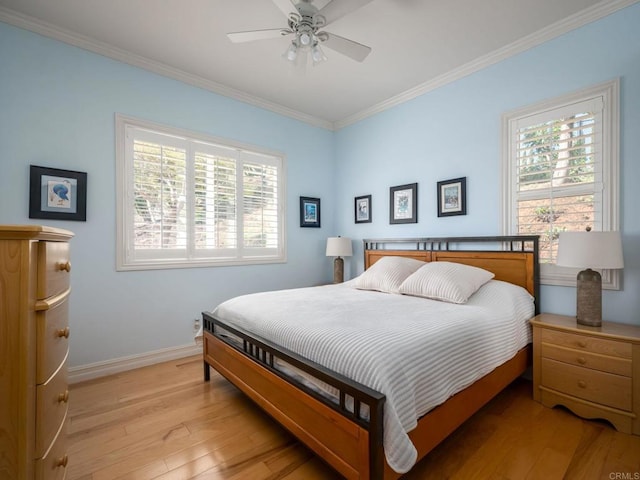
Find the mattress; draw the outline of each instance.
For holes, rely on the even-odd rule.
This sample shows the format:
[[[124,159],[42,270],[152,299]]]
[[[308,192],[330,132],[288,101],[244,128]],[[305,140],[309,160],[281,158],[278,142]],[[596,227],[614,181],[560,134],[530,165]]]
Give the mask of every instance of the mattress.
[[[358,290],[350,283],[243,295],[224,302],[214,309],[213,316],[227,324],[258,336],[369,387],[385,395],[383,434],[384,451],[388,465],[398,473],[405,473],[416,463],[417,452],[408,435],[420,417],[508,360],[531,341],[530,319],[534,312],[533,298],[523,288],[504,282],[491,280],[479,289],[466,303],[461,305],[405,295]]]

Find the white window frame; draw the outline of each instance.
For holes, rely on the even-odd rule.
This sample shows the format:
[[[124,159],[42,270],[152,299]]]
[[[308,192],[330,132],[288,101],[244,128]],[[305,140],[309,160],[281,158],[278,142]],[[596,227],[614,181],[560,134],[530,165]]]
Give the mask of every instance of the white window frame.
[[[600,140],[602,144],[601,152],[596,157],[596,162],[600,162],[602,177],[599,181],[602,189],[602,231],[619,231],[619,78],[610,81],[576,92],[507,112],[502,117],[502,154],[501,177],[503,224],[502,229],[504,234],[513,235],[518,233],[517,188],[517,166],[515,134],[518,123],[530,117],[538,121],[553,120],[554,113],[573,104],[589,101],[602,102]],[[575,286],[576,276],[580,269],[563,267],[552,264],[540,264],[540,279],[542,284],[550,285]],[[602,270],[602,288],[616,290],[620,289],[620,270]]]
[[[115,120],[116,152],[116,269],[120,271],[243,265],[286,263],[286,158],[282,153],[203,134],[188,131],[116,113]],[[127,141],[127,134],[134,129],[143,129],[156,134],[174,136],[180,142],[205,143],[204,149],[233,152],[240,166],[246,163],[255,163],[255,159],[261,159],[259,163],[276,166],[278,172],[277,211],[278,219],[277,248],[266,249],[244,248],[243,244],[242,213],[242,201],[237,202],[236,222],[238,222],[237,239],[237,246],[231,254],[220,255],[220,251],[195,249],[193,245],[193,239],[188,239],[185,251],[177,254],[172,250],[153,249],[154,255],[139,249],[137,255],[133,245],[134,231],[133,220],[134,216],[133,185],[133,141]],[[192,185],[194,174],[190,157],[191,152],[187,151],[187,182]],[[237,178],[238,195],[242,195],[242,182],[240,173]],[[193,218],[188,218],[186,222],[193,224]],[[188,208],[189,214],[193,216],[193,209]]]

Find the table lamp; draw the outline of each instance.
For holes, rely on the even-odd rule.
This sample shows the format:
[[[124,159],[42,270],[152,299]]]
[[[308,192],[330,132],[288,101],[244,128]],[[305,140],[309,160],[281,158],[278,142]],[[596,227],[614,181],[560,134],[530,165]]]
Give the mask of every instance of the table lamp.
[[[602,296],[601,277],[600,273],[590,268],[607,269],[617,269],[623,267],[623,261],[621,237],[619,232],[593,232],[588,230],[584,232],[560,232],[556,264],[560,266],[586,268],[578,273],[577,280],[576,318],[578,324],[597,327],[602,325]]]
[[[351,256],[352,254],[352,244],[351,239],[339,236],[337,237],[330,237],[327,239],[326,256],[332,256],[336,257],[334,261],[334,278],[333,283],[342,283],[344,279],[344,262],[342,257]]]

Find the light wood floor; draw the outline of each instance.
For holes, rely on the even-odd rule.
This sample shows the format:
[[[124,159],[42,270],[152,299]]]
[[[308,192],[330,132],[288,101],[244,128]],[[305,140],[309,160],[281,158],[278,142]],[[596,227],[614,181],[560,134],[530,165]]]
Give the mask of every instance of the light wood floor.
[[[75,385],[71,387],[70,403],[68,480],[162,479],[193,479],[308,480],[341,478],[260,411],[234,387],[212,370],[210,383],[203,382],[202,358],[196,357],[169,362]],[[546,409],[531,399],[531,383],[519,379],[461,427],[404,477],[408,480],[456,478],[473,479],[601,479],[605,480],[640,479],[640,437],[618,433],[606,423],[582,420],[562,409]]]

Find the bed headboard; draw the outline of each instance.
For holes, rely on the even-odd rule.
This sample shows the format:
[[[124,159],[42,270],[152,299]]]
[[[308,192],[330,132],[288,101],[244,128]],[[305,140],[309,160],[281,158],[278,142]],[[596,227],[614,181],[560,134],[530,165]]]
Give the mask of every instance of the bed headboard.
[[[393,239],[363,239],[365,270],[384,256],[400,256],[418,259],[426,262],[437,261],[445,261],[465,264],[478,267],[493,272],[496,280],[501,280],[518,285],[526,289],[535,297],[536,313],[539,313],[539,258],[538,254],[539,236],[496,236],[492,237],[456,237]]]

